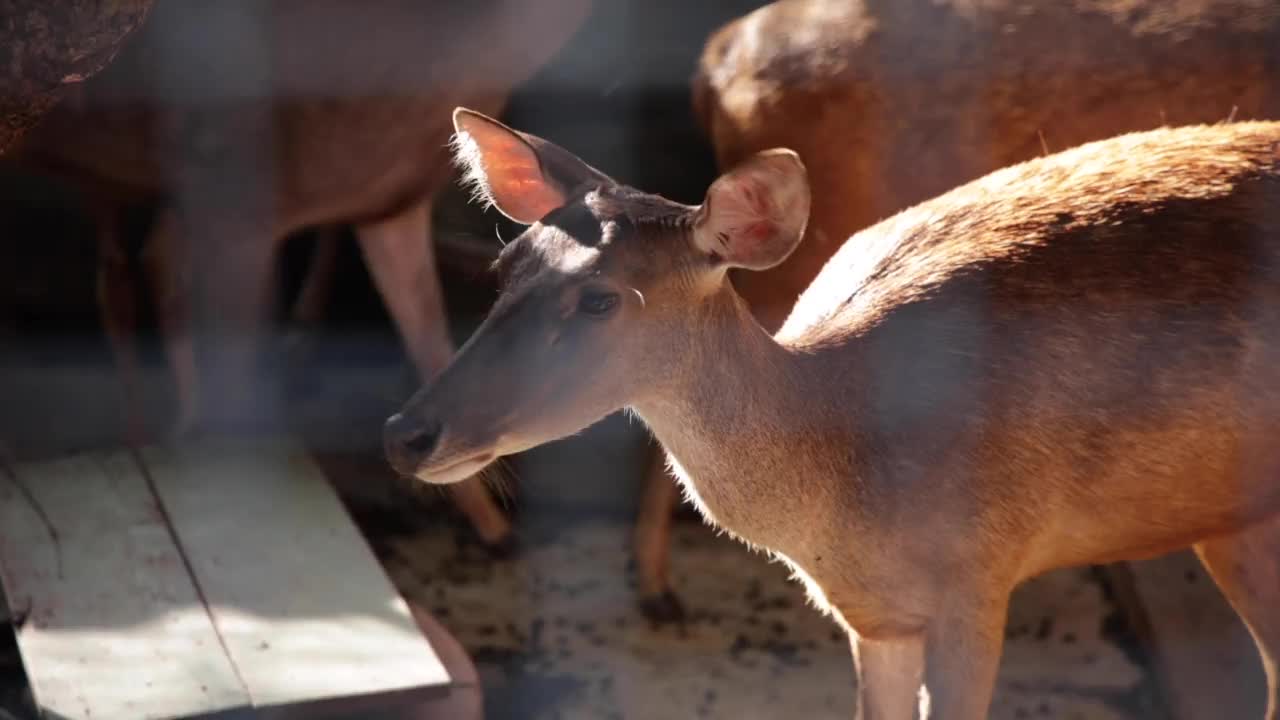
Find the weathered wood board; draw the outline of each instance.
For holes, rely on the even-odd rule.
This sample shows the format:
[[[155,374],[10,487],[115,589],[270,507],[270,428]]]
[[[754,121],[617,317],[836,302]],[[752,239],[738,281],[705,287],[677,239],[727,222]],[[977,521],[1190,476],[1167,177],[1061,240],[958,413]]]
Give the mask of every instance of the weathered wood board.
[[[275,716],[301,710],[307,718],[359,707],[362,715],[395,705],[431,716],[464,702],[478,703],[474,678],[453,679],[319,469],[298,445],[268,438],[253,443],[215,443],[84,455],[20,466],[16,472],[56,530],[56,541],[21,487],[0,474],[0,578],[16,614],[28,616],[17,636],[39,706],[52,717],[134,720],[236,714]]]
[[[0,577],[14,613],[28,615],[17,636],[36,701],[47,712],[58,717],[115,720],[183,717],[247,706],[250,701],[219,641],[215,629],[134,458],[126,452],[93,454],[19,466],[15,471],[47,515],[59,538],[56,545],[32,504],[7,475],[0,474]]]
[[[327,481],[303,449],[286,441],[264,440],[260,442],[143,449],[142,455],[208,605],[215,626],[255,708],[445,686],[450,682],[449,675]]]

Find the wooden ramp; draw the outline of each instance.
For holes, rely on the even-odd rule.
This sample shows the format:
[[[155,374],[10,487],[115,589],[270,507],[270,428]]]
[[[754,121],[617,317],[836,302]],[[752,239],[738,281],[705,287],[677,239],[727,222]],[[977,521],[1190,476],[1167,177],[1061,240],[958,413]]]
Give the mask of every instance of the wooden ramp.
[[[412,717],[436,717],[426,710],[433,702],[448,704],[451,691],[477,693],[473,677],[453,678],[317,467],[302,449],[283,440],[95,453],[21,466],[14,469],[31,498],[8,478],[0,478],[0,574],[11,609],[27,618],[18,632],[18,642],[37,703],[49,717],[113,720],[294,714],[312,718],[332,711],[377,710],[389,703],[419,708]]]

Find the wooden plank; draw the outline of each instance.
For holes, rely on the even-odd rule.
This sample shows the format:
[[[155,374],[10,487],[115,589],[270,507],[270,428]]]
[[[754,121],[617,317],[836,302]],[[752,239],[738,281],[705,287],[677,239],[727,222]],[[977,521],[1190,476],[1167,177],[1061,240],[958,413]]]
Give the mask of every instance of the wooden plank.
[[[39,504],[59,536],[56,546],[32,504],[8,477],[0,477],[0,574],[13,610],[30,614],[17,636],[35,698],[45,712],[61,717],[129,720],[183,717],[248,706],[249,698],[241,686],[133,456],[123,453],[91,454],[20,466],[14,470]]]
[[[411,605],[410,609],[418,626],[439,654],[454,681],[450,694],[439,700],[424,702],[411,717],[417,720],[482,720],[484,716],[483,693],[478,672],[465,650],[457,639],[451,634],[424,608],[417,605]]]
[[[1114,584],[1130,586],[1116,597],[1126,605],[1123,609],[1133,618],[1152,657],[1156,678],[1172,720],[1200,720],[1263,717],[1266,685],[1259,655],[1248,629],[1231,608],[1193,553],[1188,550],[1149,560],[1127,563],[1128,573],[1118,572],[1126,566],[1117,566],[1108,574]]]
[[[451,680],[441,661],[413,621],[410,612],[317,466],[302,449],[287,441],[265,440],[255,443],[208,442],[176,448],[147,448],[142,453],[220,634],[256,708],[447,685]]]
[[[484,720],[483,696],[477,671],[461,644],[421,606],[410,602],[410,610],[420,630],[436,651],[449,673],[452,681],[449,686],[432,688],[425,692],[418,692],[398,703],[378,702],[362,696],[330,701],[322,705],[305,703],[291,706],[286,710],[268,710],[258,715],[264,720],[310,720],[327,717],[344,720],[355,718],[362,720]]]

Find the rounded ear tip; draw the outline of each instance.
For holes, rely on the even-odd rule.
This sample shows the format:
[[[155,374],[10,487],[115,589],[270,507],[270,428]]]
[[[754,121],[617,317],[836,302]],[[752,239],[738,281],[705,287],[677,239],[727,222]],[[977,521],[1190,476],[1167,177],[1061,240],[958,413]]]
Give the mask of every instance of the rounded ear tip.
[[[467,116],[471,111],[464,107],[459,106],[454,108],[451,114],[452,123],[456,131],[460,131],[461,127]]]
[[[462,106],[456,106],[452,113],[452,120],[455,130],[461,131],[463,125],[469,121],[482,120],[487,118],[483,114]]]
[[[802,172],[807,172],[807,169],[800,155],[795,151],[788,148],[780,147],[763,150],[757,153],[756,159],[778,165],[790,165]]]

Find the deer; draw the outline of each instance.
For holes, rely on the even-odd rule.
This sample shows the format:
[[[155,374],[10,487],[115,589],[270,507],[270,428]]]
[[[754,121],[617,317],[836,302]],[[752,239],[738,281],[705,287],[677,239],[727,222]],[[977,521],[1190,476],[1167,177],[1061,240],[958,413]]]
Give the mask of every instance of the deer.
[[[722,172],[759,151],[780,145],[796,151],[806,165],[814,192],[805,240],[785,262],[764,272],[730,271],[733,283],[766,329],[777,330],[804,289],[850,235],[912,205],[1007,165],[1115,135],[1162,126],[1215,122],[1225,119],[1280,119],[1280,6],[1269,0],[1205,0],[1174,5],[1146,0],[1133,3],[895,0],[777,0],[724,25],[708,37],[689,86],[696,119],[711,144]],[[667,576],[669,533],[678,490],[655,449],[648,470],[634,540],[640,588],[654,602],[678,612],[680,605]]]
[[[454,349],[438,277],[430,221],[434,195],[452,181],[447,110],[461,101],[498,114],[513,89],[551,59],[588,17],[592,0],[471,2],[466,0],[427,3],[392,0],[359,3],[278,1],[221,3],[201,9],[162,2],[113,64],[81,88],[26,136],[15,162],[71,180],[83,193],[96,221],[99,243],[98,295],[102,319],[129,399],[137,382],[135,280],[119,224],[124,203],[149,203],[157,209],[141,255],[141,268],[155,296],[159,329],[175,385],[176,409],[171,435],[181,437],[248,424],[274,412],[256,375],[277,253],[285,239],[306,228],[352,224],[371,277],[420,377],[429,378],[445,366]],[[450,489],[450,496],[486,546],[501,556],[514,549],[511,523],[478,478]],[[324,237],[293,314],[298,322],[314,321],[333,268],[334,237]],[[130,417],[131,437],[141,435],[138,418]]]
[[[850,638],[861,718],[983,718],[994,691],[1010,594],[1021,581],[1057,568],[1154,556],[1191,546],[1254,635],[1268,679],[1267,720],[1276,719],[1280,620],[1280,209],[1280,121],[1178,126],[1119,135],[1002,168],[893,215],[849,237],[823,268],[775,334],[762,327],[730,278],[730,268],[759,273],[778,266],[801,246],[811,207],[809,176],[797,152],[782,147],[759,151],[718,176],[695,207],[622,185],[561,147],[467,108],[454,110],[455,154],[484,200],[527,229],[503,249],[494,265],[502,289],[488,316],[440,374],[410,397],[383,427],[386,459],[401,474],[442,486],[462,480],[498,458],[574,433],[621,409],[638,416],[662,444],[671,469],[706,522],[782,561]]]

